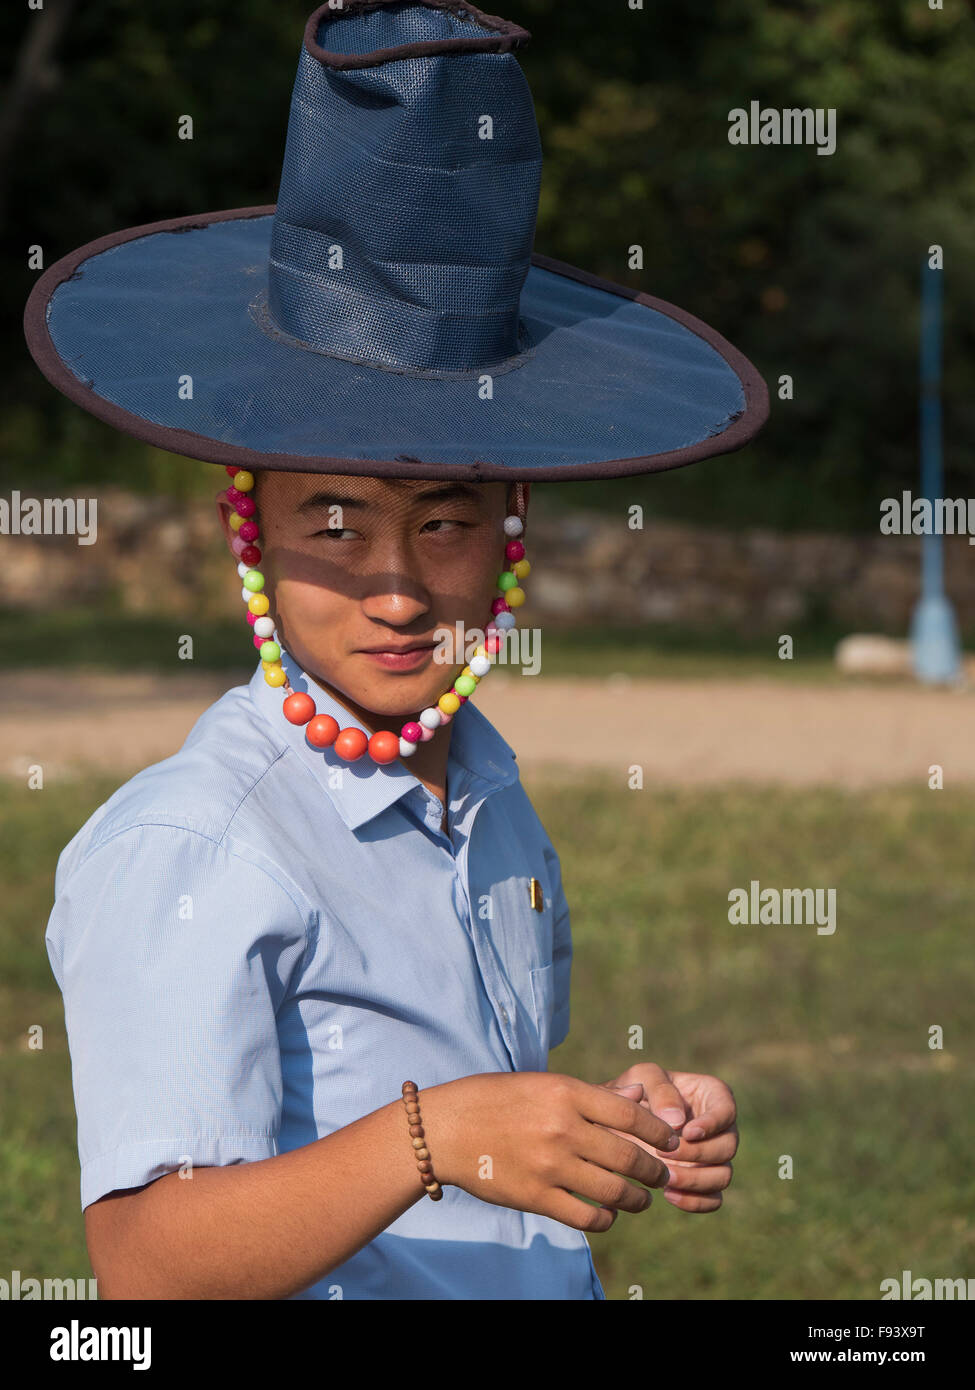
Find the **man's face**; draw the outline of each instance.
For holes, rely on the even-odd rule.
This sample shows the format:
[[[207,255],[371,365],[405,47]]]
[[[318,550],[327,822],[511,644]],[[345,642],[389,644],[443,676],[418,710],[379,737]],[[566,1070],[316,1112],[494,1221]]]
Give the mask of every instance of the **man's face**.
[[[435,703],[465,665],[463,650],[452,651],[453,664],[434,660],[437,628],[483,629],[489,621],[499,573],[505,567],[503,519],[514,506],[514,490],[504,483],[478,485],[431,481],[402,481],[267,471],[259,473],[254,491],[266,587],[278,633],[286,650],[303,669],[364,709],[386,716],[409,715]],[[368,653],[420,645],[425,649],[398,664]]]

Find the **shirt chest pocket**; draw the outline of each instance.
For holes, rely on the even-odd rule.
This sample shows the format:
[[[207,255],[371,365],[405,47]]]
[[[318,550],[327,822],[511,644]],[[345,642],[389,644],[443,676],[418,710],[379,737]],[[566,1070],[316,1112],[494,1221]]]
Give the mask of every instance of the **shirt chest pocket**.
[[[513,876],[495,885],[491,894],[490,929],[497,948],[510,964],[527,972],[541,969],[552,963],[554,942],[554,905],[548,883],[537,873],[532,887],[532,875],[525,873]]]

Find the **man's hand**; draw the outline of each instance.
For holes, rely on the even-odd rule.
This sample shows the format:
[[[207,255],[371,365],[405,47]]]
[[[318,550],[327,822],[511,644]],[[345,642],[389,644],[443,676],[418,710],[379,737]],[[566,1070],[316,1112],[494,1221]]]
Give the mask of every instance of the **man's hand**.
[[[669,1071],[651,1062],[631,1066],[618,1077],[604,1084],[608,1090],[621,1091],[670,1125],[681,1136],[681,1147],[671,1152],[658,1151],[631,1134],[621,1136],[664,1162],[671,1172],[671,1182],[662,1194],[673,1205],[687,1212],[711,1212],[722,1205],[722,1191],[732,1182],[731,1160],[739,1148],[735,1101],[731,1090],[715,1076]]]

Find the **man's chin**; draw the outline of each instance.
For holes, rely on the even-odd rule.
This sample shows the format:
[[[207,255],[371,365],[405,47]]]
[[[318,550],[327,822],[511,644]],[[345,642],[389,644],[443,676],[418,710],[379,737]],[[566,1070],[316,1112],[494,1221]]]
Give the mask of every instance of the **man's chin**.
[[[431,707],[436,708],[440,696],[450,689],[454,678],[447,667],[442,667],[439,679],[431,686],[429,669],[420,673],[373,671],[368,681],[349,677],[345,680],[318,678],[321,684],[332,690],[337,696],[379,719],[415,720],[421,711]]]

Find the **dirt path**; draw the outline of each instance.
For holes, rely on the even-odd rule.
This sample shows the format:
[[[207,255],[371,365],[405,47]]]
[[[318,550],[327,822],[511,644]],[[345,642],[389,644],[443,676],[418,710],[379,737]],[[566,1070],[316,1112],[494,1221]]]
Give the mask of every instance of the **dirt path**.
[[[524,677],[498,672],[478,691],[477,704],[517,752],[523,772],[572,773],[585,768],[615,770],[624,779],[631,764],[642,764],[645,782],[693,784],[737,780],[805,785],[826,782],[853,788],[905,781],[926,782],[930,764],[942,764],[946,783],[975,780],[975,696],[898,686],[803,687],[771,681],[591,679]],[[0,774],[24,777],[30,764],[42,764],[46,777],[64,775],[81,765],[127,774],[176,752],[200,713],[241,677],[189,673],[163,678],[151,675],[104,676],[52,671],[0,675]]]

